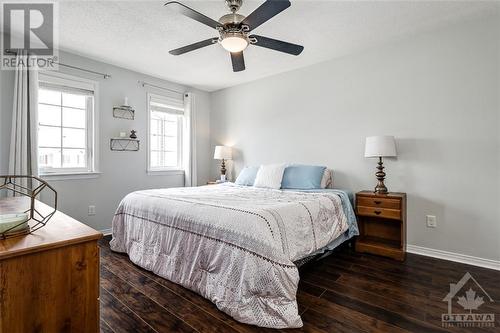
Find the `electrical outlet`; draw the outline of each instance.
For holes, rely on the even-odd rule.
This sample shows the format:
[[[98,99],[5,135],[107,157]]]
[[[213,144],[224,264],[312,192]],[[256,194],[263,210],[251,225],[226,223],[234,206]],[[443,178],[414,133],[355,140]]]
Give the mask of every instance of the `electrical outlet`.
[[[427,215],[426,218],[427,227],[432,228],[433,228],[437,227],[437,223],[436,216],[431,215]]]
[[[88,205],[88,215],[91,216],[95,215],[96,213],[95,207],[96,208],[94,205],[90,205],[89,207]]]

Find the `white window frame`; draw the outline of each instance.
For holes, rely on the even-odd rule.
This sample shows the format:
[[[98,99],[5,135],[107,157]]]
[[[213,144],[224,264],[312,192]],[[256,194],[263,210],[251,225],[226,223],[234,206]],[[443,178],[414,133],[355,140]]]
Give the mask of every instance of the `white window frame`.
[[[67,86],[73,88],[88,90],[92,90],[94,103],[87,114],[86,127],[86,131],[87,167],[83,168],[39,168],[39,173],[41,177],[54,179],[91,178],[100,174],[98,170],[99,160],[99,155],[98,151],[99,143],[98,126],[99,86],[98,82],[91,80],[67,74],[56,72],[39,73],[39,82],[46,82],[50,84]]]
[[[175,167],[151,167],[151,115],[152,117],[151,102],[150,104],[152,98],[162,100],[164,100],[167,105],[169,102],[179,103],[184,101],[180,100],[176,100],[171,97],[154,93],[147,92],[147,104],[148,116],[147,139],[147,173],[151,175],[172,174],[170,173],[179,174],[184,174],[183,160],[184,148],[184,130],[183,125],[186,120],[184,113],[183,117],[183,121],[178,124],[178,136],[177,141],[178,165]]]

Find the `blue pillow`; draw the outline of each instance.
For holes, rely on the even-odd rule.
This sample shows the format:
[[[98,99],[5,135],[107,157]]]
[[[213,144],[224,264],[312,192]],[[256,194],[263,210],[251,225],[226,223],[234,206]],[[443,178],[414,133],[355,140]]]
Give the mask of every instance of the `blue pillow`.
[[[245,167],[240,173],[237,178],[234,184],[248,186],[253,186],[253,183],[254,184],[259,167]]]
[[[326,166],[297,165],[291,165],[286,167],[284,173],[282,181],[282,189],[317,189],[321,188],[321,182]]]

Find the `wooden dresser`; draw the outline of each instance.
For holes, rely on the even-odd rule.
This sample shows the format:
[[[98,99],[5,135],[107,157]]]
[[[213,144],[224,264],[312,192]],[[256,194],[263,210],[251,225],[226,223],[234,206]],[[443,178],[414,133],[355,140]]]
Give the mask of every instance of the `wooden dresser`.
[[[356,194],[356,212],[360,234],[356,242],[356,251],[370,253],[390,257],[399,260],[404,260],[406,249],[406,193],[390,193],[383,195],[376,194],[371,191],[361,191]]]
[[[102,234],[60,212],[56,212],[46,226],[29,235],[0,240],[0,333],[27,332],[99,332],[99,251],[97,243]],[[0,212],[4,213],[19,210],[27,198],[0,198]],[[49,207],[37,201],[38,208],[46,211]]]

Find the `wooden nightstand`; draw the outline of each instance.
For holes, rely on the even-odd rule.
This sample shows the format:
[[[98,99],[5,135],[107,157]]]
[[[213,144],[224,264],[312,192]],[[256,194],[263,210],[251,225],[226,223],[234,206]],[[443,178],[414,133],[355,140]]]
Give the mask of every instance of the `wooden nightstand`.
[[[369,253],[389,257],[403,261],[405,257],[406,247],[406,193],[390,193],[382,195],[369,191],[361,191],[356,194],[356,212],[360,234],[356,242],[356,251]]]

